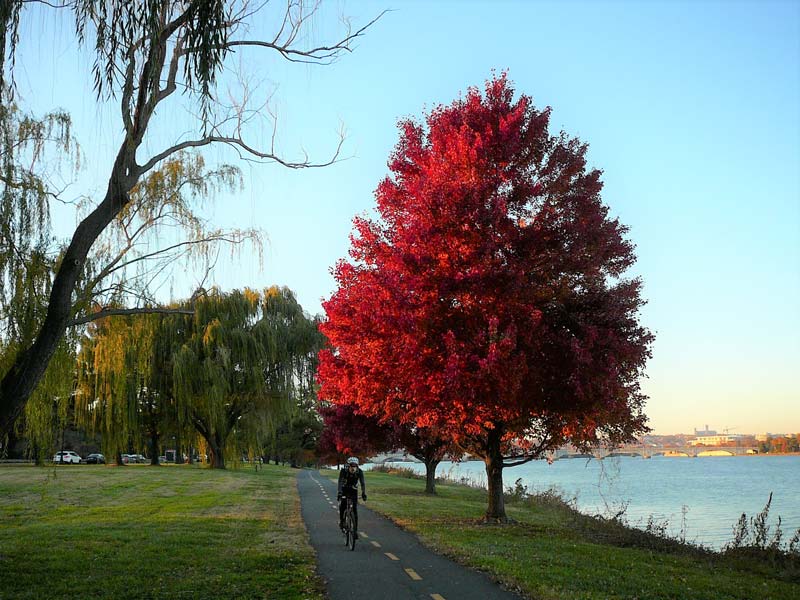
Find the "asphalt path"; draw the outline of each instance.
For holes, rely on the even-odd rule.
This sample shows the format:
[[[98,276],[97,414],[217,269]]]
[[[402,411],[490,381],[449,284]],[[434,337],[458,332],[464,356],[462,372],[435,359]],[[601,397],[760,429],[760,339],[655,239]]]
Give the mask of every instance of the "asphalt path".
[[[345,546],[343,536],[338,527],[338,507],[336,501],[336,483],[315,471],[301,471],[298,476],[297,483],[301,501],[302,515],[317,554],[318,572],[326,581],[329,600],[397,600],[414,599],[437,600],[520,600],[519,596],[501,588],[485,575],[462,566],[423,547],[415,536],[404,531],[385,518],[371,511],[359,500],[359,537],[354,552]],[[367,472],[367,494],[370,495],[369,476]]]

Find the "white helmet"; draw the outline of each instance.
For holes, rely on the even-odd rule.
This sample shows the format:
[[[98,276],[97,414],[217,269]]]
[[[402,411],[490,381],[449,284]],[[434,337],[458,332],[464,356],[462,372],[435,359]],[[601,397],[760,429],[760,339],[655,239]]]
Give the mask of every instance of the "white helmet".
[[[351,457],[347,459],[347,466],[351,465],[358,466],[359,464],[359,459],[356,457]]]

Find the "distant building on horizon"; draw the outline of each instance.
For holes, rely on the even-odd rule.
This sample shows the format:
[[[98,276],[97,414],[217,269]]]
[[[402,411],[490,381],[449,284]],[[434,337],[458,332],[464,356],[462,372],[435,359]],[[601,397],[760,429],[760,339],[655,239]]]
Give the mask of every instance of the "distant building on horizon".
[[[730,443],[734,443],[744,438],[745,436],[738,434],[730,434],[716,435],[716,432],[712,432],[714,435],[705,435],[697,436],[694,440],[690,440],[689,443],[692,446],[697,446],[701,445],[708,446],[716,446]]]
[[[694,434],[696,437],[703,436],[714,436],[718,433],[714,430],[710,430],[708,424],[706,424],[704,429],[702,430],[694,429]]]

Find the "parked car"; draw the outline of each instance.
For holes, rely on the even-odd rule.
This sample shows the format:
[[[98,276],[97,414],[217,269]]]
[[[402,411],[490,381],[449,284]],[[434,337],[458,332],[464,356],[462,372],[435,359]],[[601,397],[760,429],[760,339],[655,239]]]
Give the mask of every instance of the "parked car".
[[[128,464],[145,463],[149,461],[143,455],[139,454],[121,454],[123,464]]]
[[[104,455],[99,453],[92,453],[87,456],[85,460],[86,464],[105,464],[106,461]]]
[[[52,461],[55,463],[79,464],[82,460],[80,456],[73,451],[58,451],[53,457]]]

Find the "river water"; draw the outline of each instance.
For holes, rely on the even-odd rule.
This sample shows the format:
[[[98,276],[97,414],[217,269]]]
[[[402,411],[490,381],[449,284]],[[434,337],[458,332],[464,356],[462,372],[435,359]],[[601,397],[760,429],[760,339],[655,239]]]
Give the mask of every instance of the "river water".
[[[773,495],[769,521],[772,533],[779,515],[782,519],[783,538],[786,543],[800,526],[800,456],[760,456],[678,458],[657,456],[647,460],[637,457],[612,457],[602,460],[579,458],[558,460],[549,465],[544,461],[536,461],[504,470],[504,487],[512,487],[517,479],[531,491],[541,492],[553,488],[566,500],[574,500],[578,509],[587,514],[613,515],[626,503],[625,518],[631,525],[644,528],[650,516],[660,523],[668,521],[667,532],[677,537],[684,531],[686,540],[719,549],[731,540],[733,527],[743,512],[751,517],[762,511],[772,491]],[[483,462],[468,461],[458,463],[442,462],[437,469],[437,476],[484,486],[487,481]],[[409,468],[424,474],[425,469],[422,463],[400,462],[391,465]]]

